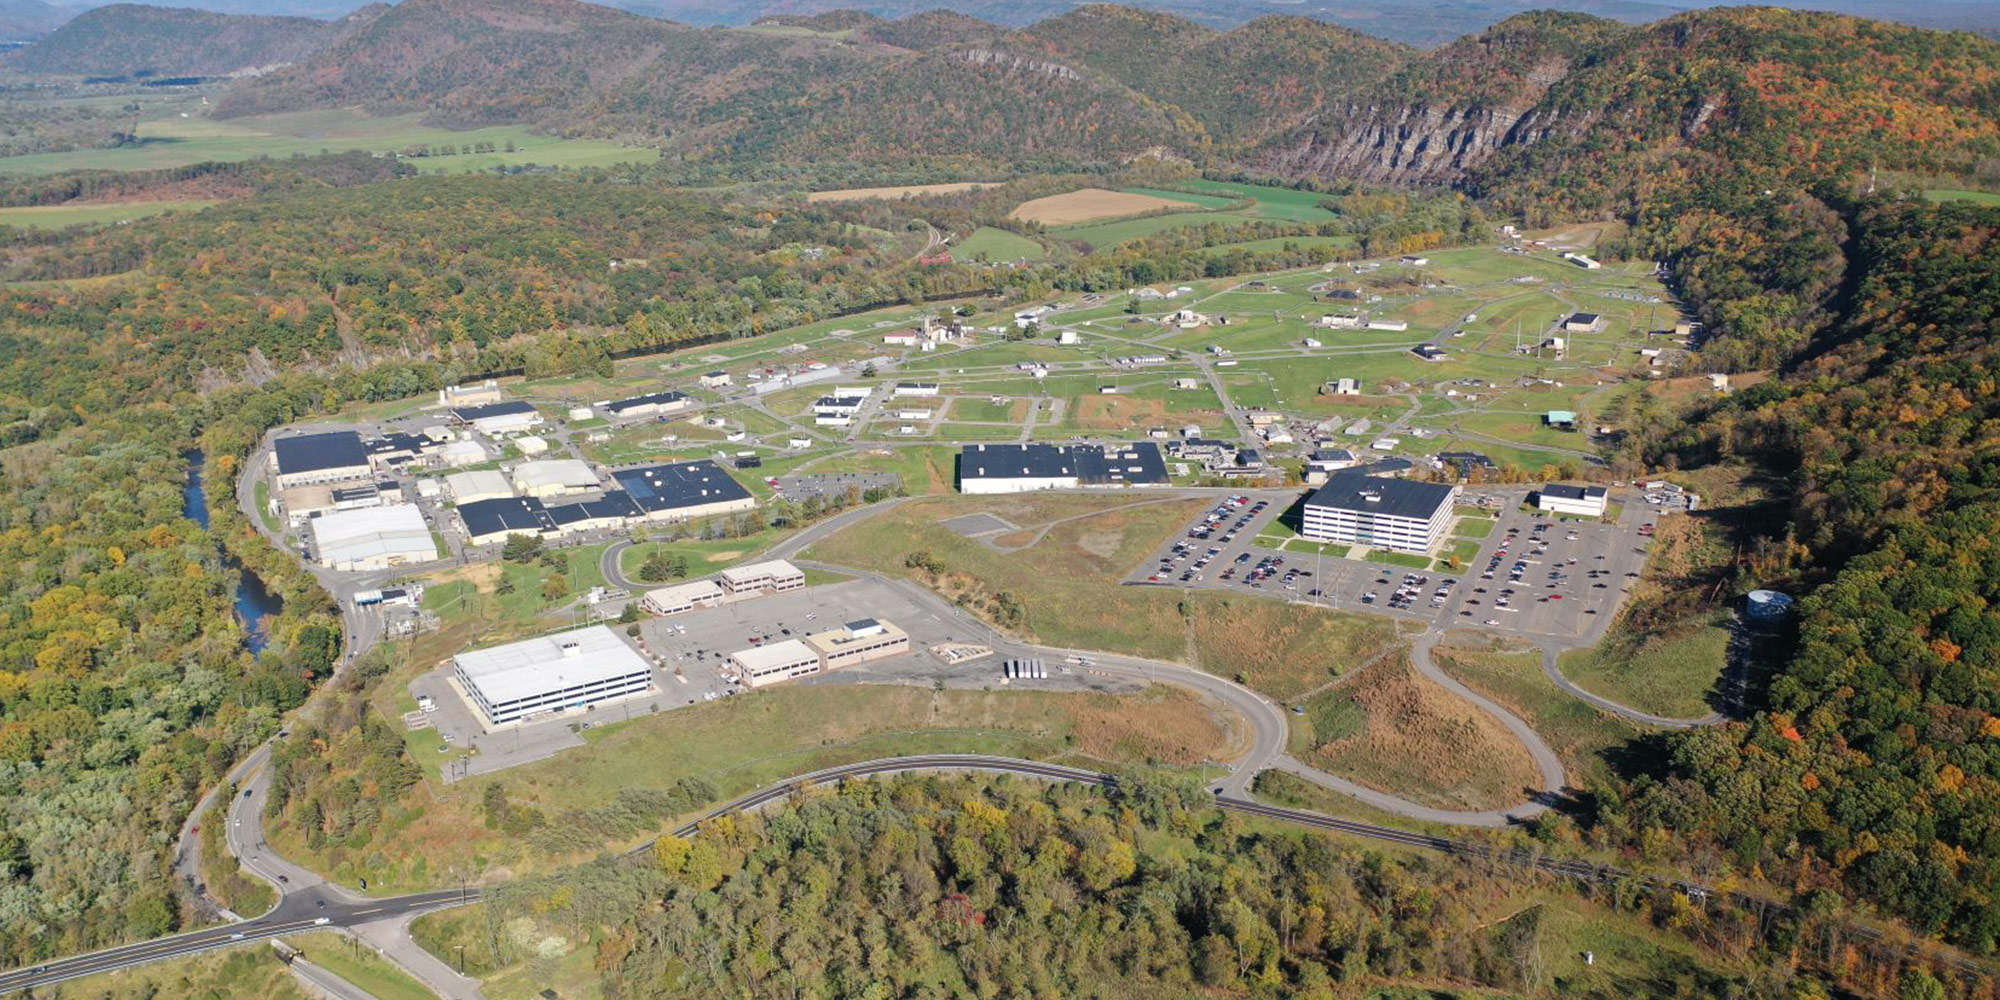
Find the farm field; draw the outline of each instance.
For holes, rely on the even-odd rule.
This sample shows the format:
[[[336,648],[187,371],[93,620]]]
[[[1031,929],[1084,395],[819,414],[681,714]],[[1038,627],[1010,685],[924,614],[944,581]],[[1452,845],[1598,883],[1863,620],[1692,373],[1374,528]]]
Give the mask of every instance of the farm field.
[[[994,227],[981,227],[951,247],[954,258],[961,261],[985,260],[999,262],[1018,260],[1040,260],[1047,257],[1047,249],[1032,239]]]
[[[1182,191],[1142,187],[1127,187],[1120,190],[1126,193],[1191,204],[1206,208],[1227,208],[1239,199],[1191,193]]]
[[[1086,188],[1081,190],[1029,200],[1016,207],[1011,214],[1013,218],[1055,226],[1133,215],[1164,209],[1203,207],[1192,201],[1128,193],[1098,188]]]
[[[1082,242],[1098,249],[1176,229],[1212,224],[1237,225],[1259,221],[1256,217],[1239,213],[1219,212],[1184,212],[1136,218],[1098,224],[1061,227],[1051,232],[1051,236],[1070,242]]]
[[[173,211],[195,211],[216,203],[210,200],[169,200],[110,203],[70,204],[47,206],[0,207],[0,225],[40,229],[53,229],[76,225],[114,224]]]
[[[935,194],[955,193],[991,186],[990,182],[956,182],[932,184],[841,189],[813,192],[807,195],[808,202],[838,202],[864,200],[876,198],[895,199]]]
[[[1325,221],[1335,217],[1333,213],[1319,206],[1319,202],[1326,196],[1316,192],[1302,191],[1286,188],[1202,180],[1194,180],[1182,185],[1190,190],[1233,199],[1252,198],[1259,203],[1258,213],[1268,218],[1290,221]]]
[[[593,140],[561,139],[531,133],[526,126],[495,126],[460,132],[422,125],[417,114],[373,118],[356,110],[346,109],[215,120],[193,112],[141,119],[138,144],[110,149],[90,149],[0,158],[0,174],[42,175],[76,169],[134,170],[183,166],[206,161],[239,161],[262,157],[279,158],[359,149],[377,153],[400,152],[414,147],[463,149],[477,143],[491,143],[498,152],[413,157],[409,160],[423,173],[463,173],[503,166],[605,166],[620,163],[647,163],[658,159],[658,151]]]

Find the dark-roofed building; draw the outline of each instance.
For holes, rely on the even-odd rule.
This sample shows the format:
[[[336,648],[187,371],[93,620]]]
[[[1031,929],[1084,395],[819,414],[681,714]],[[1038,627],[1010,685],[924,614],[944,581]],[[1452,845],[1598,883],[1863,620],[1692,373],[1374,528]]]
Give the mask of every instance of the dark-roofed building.
[[[754,499],[744,487],[713,461],[703,460],[650,466],[613,472],[611,477],[626,492],[645,518],[652,520],[684,519],[751,510],[755,505]]]
[[[471,426],[482,434],[495,435],[516,432],[541,424],[544,418],[531,404],[519,401],[507,401],[478,406],[454,408],[451,413],[454,420]]]
[[[641,419],[674,413],[689,409],[696,405],[693,399],[678,391],[665,391],[602,403],[601,408],[608,418],[615,421]]]
[[[1577,333],[1599,332],[1604,329],[1604,323],[1601,316],[1593,313],[1579,312],[1571,315],[1563,323],[1564,332]]]
[[[599,499],[549,506],[545,508],[547,515],[559,531],[566,533],[618,528],[644,515],[628,493],[621,491],[608,491]]]
[[[1462,477],[1470,477],[1475,470],[1491,471],[1496,469],[1496,465],[1489,456],[1482,453],[1470,452],[1446,451],[1438,453],[1437,458],[1440,463],[1454,469]]]
[[[1163,485],[1169,481],[1163,456],[1153,441],[1121,445],[981,444],[963,447],[959,462],[960,490],[969,494],[993,494],[1064,488]]]
[[[403,432],[393,432],[369,440],[363,443],[374,471],[397,470],[418,462],[425,453],[436,446],[427,438]]]
[[[1390,550],[1427,554],[1433,552],[1446,534],[1459,490],[1457,486],[1378,478],[1351,469],[1337,473],[1305,500],[1301,535],[1314,539]]]
[[[1347,471],[1373,477],[1404,477],[1415,468],[1415,464],[1408,459],[1397,457],[1389,457],[1352,468]]]
[[[470,544],[481,545],[504,541],[511,534],[521,534],[539,536],[557,533],[559,529],[540,500],[532,497],[508,497],[481,500],[456,507]]]
[[[277,465],[274,486],[281,490],[299,486],[369,478],[371,471],[369,455],[358,434],[352,431],[339,431],[277,438],[274,443],[274,454]]]
[[[1546,484],[1537,492],[1535,500],[1537,508],[1558,513],[1589,517],[1601,517],[1606,511],[1608,503],[1608,492],[1603,486],[1582,486],[1552,483]]]

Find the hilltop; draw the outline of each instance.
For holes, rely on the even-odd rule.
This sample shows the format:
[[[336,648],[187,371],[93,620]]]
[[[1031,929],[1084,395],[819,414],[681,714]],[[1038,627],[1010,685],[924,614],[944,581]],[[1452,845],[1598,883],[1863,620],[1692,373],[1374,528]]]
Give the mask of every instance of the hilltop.
[[[1331,102],[1303,125],[1249,155],[1257,166],[1293,177],[1453,185],[1557,215],[1567,210],[1629,207],[1638,196],[1704,169],[1745,169],[1798,179],[1833,177],[1875,167],[1959,173],[2000,149],[2000,45],[1970,34],[1937,32],[1851,17],[1767,8],[1720,8],[1684,14],[1639,28],[1588,16],[1543,12],[1517,17],[1413,60],[1380,84]]]
[[[226,75],[299,61],[363,26],[389,8],[383,4],[371,5],[335,22],[299,17],[221,14],[195,9],[116,4],[81,13],[40,41],[5,57],[4,66],[21,72],[54,75],[161,77]]]

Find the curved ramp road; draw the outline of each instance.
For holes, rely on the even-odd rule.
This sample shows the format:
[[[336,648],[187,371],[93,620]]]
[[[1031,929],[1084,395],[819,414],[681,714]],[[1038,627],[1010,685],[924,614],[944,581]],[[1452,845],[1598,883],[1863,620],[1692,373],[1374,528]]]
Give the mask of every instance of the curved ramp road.
[[[341,928],[475,902],[480,898],[479,890],[446,890],[312,909],[329,923],[320,926],[315,918],[272,915],[241,923],[78,956],[0,975],[0,993],[37,986],[322,926]],[[1497,850],[1492,845],[1413,832],[1219,794],[1215,800],[1219,808],[1258,818],[1473,859],[1487,859],[1562,876],[1607,883],[1618,882],[1702,900],[1717,894],[1711,887],[1691,881],[1657,877],[1585,861],[1555,859],[1524,849]],[[983,772],[1088,784],[1115,790],[1119,779],[1114,775],[1061,765],[996,756],[939,754],[877,759],[810,772],[738,798],[673,831],[680,837],[697,836],[705,822],[775,803],[809,789],[853,779],[917,772]],[[1961,955],[1932,956],[1960,968],[1985,973],[1984,965]],[[1885,941],[1880,932],[1857,924],[1849,932],[1867,940]],[[278,909],[286,912],[305,904],[309,892],[289,897]],[[1730,900],[1781,909],[1787,907],[1731,893]],[[635,857],[651,850],[648,843],[627,853]]]

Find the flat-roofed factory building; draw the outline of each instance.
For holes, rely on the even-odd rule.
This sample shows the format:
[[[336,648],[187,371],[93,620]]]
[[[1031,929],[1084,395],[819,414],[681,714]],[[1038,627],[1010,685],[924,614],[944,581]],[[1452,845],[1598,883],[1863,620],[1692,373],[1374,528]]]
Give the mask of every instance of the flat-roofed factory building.
[[[1325,485],[1306,498],[1300,534],[1307,538],[1397,551],[1428,554],[1435,550],[1448,529],[1460,487],[1370,476],[1353,469],[1331,474]]]
[[[618,487],[628,493],[645,518],[654,521],[686,519],[747,511],[755,508],[755,500],[745,488],[714,462],[705,460],[657,465],[616,471],[611,474]]]
[[[272,484],[278,491],[300,486],[365,479],[370,478],[372,470],[369,453],[356,432],[338,431],[276,438],[273,445],[277,470]]]
[[[489,729],[547,713],[580,708],[645,693],[653,685],[649,661],[606,626],[595,626],[462,653],[453,658],[453,676]]]
[[[366,572],[425,562],[438,558],[438,551],[428,525],[419,509],[409,503],[328,512],[311,520],[315,556],[323,567],[343,571]]]

